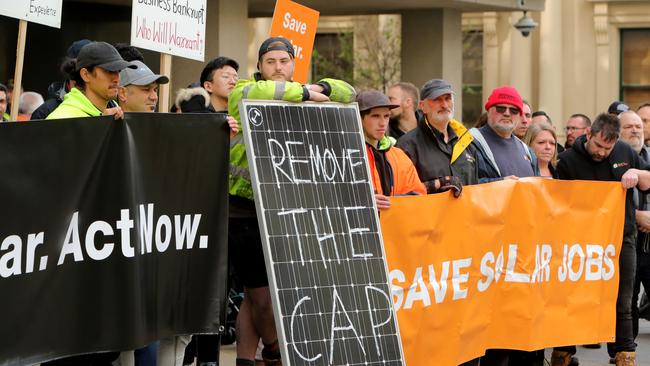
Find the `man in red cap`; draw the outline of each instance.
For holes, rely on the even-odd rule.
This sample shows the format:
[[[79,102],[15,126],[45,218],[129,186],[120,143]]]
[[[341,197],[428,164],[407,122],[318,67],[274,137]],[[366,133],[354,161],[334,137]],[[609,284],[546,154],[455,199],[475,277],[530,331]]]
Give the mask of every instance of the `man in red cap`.
[[[526,144],[512,133],[522,117],[523,105],[522,99],[516,89],[511,86],[503,86],[493,90],[485,106],[487,113],[487,124],[480,128],[472,128],[470,132],[474,138],[473,143],[478,150],[477,157],[479,182],[482,183],[505,179],[516,179],[520,177],[539,176],[539,170],[536,157]]]
[[[474,138],[473,143],[478,150],[477,155],[479,182],[483,183],[492,181],[540,175],[536,157],[532,150],[513,133],[516,127],[521,121],[524,109],[522,99],[516,89],[511,86],[503,86],[493,90],[485,106],[487,113],[487,124],[480,128],[472,128],[470,132]],[[513,351],[504,349],[489,349],[479,362],[482,366],[523,365],[534,365],[543,362],[544,350],[532,352]]]

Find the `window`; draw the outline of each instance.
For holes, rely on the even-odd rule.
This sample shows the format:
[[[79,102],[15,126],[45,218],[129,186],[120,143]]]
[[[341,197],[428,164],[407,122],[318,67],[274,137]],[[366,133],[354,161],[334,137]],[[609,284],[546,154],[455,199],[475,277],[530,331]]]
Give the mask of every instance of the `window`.
[[[312,63],[311,68],[313,81],[319,80],[325,77],[329,77],[349,81],[353,81],[353,33],[317,33],[315,39],[313,50]]]
[[[463,104],[462,117],[465,124],[471,127],[477,121],[482,112],[482,88],[483,66],[483,32],[478,30],[463,31],[463,49],[462,92]]]
[[[641,104],[645,102],[650,102],[650,29],[623,29],[621,32],[621,81],[620,96],[622,100],[632,108],[635,109]]]

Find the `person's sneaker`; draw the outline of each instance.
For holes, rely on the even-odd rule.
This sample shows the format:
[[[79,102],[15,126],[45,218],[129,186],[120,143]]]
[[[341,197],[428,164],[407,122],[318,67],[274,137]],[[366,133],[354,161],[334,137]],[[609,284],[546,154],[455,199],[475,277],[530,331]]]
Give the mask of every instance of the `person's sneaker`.
[[[615,358],[616,366],[636,366],[636,356],[635,352],[618,352]]]
[[[585,348],[592,349],[599,349],[601,348],[601,344],[599,343],[595,343],[593,344],[589,344],[581,345]]]

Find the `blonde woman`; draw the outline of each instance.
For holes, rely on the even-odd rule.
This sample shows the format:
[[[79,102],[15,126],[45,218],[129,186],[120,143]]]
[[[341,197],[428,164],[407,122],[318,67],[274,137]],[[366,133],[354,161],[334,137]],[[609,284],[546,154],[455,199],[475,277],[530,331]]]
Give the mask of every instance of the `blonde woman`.
[[[557,178],[556,173],[555,166],[557,162],[557,140],[554,128],[550,124],[543,122],[544,123],[533,124],[529,126],[524,142],[531,147],[538,159],[538,164],[540,172],[540,176],[550,178]]]

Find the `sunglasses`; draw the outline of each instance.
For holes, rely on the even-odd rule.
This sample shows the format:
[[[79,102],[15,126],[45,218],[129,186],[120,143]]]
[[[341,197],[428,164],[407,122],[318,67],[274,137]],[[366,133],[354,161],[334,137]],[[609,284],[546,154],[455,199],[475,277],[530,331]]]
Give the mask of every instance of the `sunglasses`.
[[[510,114],[516,114],[516,115],[520,114],[520,109],[516,107],[500,106],[495,106],[496,113],[503,114],[507,111],[505,110],[509,110]]]

